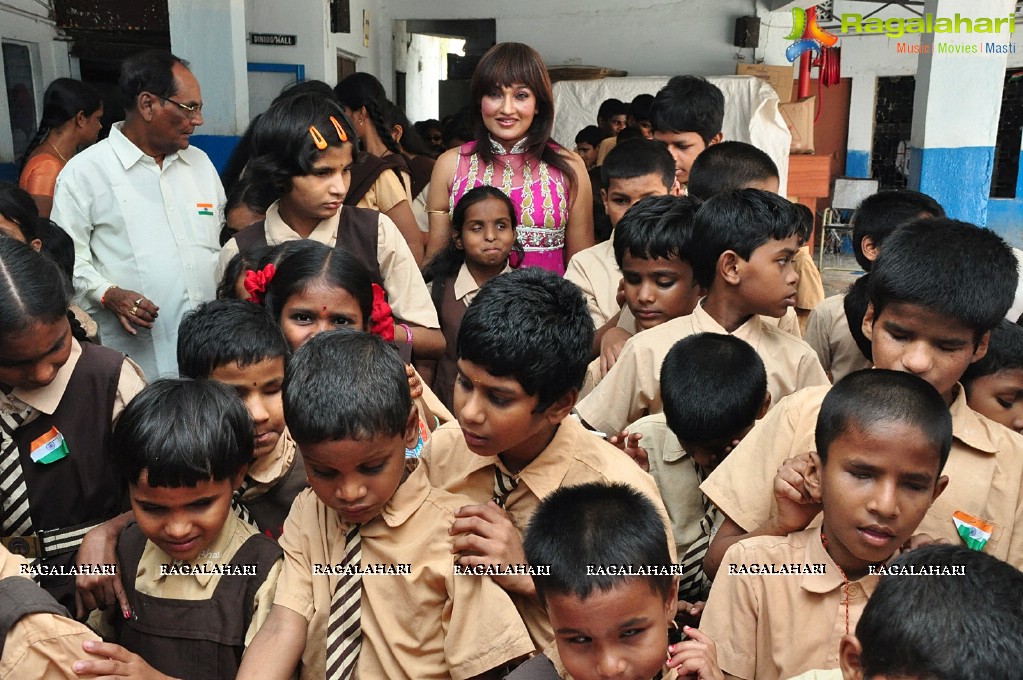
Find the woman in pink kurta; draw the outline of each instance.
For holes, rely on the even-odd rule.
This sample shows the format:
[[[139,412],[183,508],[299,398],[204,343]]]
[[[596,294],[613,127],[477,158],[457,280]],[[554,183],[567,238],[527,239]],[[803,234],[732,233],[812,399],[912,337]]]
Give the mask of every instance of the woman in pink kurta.
[[[593,244],[592,204],[591,191],[584,163],[577,154],[561,147],[550,139],[553,122],[553,94],[547,71],[539,55],[531,47],[518,43],[501,43],[492,48],[479,62],[470,85],[470,99],[477,104],[471,112],[476,140],[443,153],[435,165],[428,200],[430,226],[427,259],[444,249],[451,240],[450,216],[459,198],[473,187],[487,185],[502,189],[513,200],[519,216],[518,238],[525,252],[522,266],[538,266],[562,274],[571,256]]]

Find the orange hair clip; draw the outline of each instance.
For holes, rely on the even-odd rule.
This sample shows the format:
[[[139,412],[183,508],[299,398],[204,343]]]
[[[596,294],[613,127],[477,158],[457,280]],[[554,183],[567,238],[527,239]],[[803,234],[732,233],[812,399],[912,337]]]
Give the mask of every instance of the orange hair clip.
[[[309,131],[317,149],[322,150],[326,149],[328,147],[328,143],[322,135],[315,126],[310,126]]]
[[[335,128],[341,141],[346,142],[348,141],[348,137],[338,120],[334,116],[330,116],[329,119],[331,121]]]

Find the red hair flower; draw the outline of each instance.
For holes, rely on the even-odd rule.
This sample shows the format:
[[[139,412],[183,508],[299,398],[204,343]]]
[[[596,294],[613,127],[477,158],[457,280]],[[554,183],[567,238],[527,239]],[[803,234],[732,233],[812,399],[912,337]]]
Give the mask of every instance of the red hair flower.
[[[261,270],[246,270],[243,284],[245,289],[250,294],[248,301],[260,304],[262,303],[269,284],[275,274],[276,270],[274,263],[269,263]]]
[[[394,322],[392,314],[392,310],[386,299],[386,294],[384,290],[379,284],[372,283],[373,300],[371,314],[371,322],[370,331],[388,342],[392,342],[394,338]]]

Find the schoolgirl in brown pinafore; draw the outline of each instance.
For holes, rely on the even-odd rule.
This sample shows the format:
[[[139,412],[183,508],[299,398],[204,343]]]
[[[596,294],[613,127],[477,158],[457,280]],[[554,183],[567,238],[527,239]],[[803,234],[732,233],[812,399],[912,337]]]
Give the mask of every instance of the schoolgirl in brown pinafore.
[[[511,262],[520,260],[523,251],[515,235],[516,216],[513,202],[500,190],[485,185],[468,191],[455,207],[452,217],[452,243],[433,260],[424,271],[424,277],[432,286],[431,294],[446,342],[445,354],[435,363],[432,386],[434,393],[449,410],[453,410],[453,396],[457,370],[457,334],[466,309],[482,285],[491,279],[511,269]]]
[[[0,239],[0,423],[3,432],[0,447],[0,536],[7,549],[35,561],[37,581],[71,612],[75,610],[75,577],[52,574],[74,564],[84,534],[127,509],[126,487],[108,451],[112,422],[121,409],[144,385],[140,370],[117,351],[74,340],[66,314],[71,294],[65,277],[49,259],[13,239]]]

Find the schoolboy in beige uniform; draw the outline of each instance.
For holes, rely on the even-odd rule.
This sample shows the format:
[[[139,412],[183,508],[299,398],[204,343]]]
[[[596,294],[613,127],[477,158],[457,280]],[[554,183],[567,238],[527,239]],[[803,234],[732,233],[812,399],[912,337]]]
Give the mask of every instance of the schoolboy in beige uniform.
[[[557,488],[592,482],[624,482],[649,497],[662,517],[666,534],[672,537],[672,527],[655,482],[651,476],[643,471],[624,453],[587,430],[572,417],[566,417],[561,423],[551,441],[533,461],[518,472],[518,484],[504,502],[504,510],[512,524],[520,534],[524,531],[538,503]],[[505,468],[499,456],[480,456],[469,448],[460,428],[454,423],[449,423],[436,430],[421,460],[431,483],[450,492],[466,497],[475,503],[485,504],[494,496],[495,468]],[[539,651],[554,640],[547,615],[534,599],[513,592],[512,597]]]
[[[679,318],[637,335],[627,343],[614,366],[594,390],[578,404],[577,410],[584,421],[598,431],[618,432],[643,416],[662,411],[659,374],[664,357],[678,339],[705,332],[734,335],[752,345],[763,361],[768,374],[768,388],[773,402],[806,386],[827,384],[827,378],[809,345],[789,334],[765,323],[755,314],[730,333],[713,318],[701,303],[689,316]]]
[[[565,278],[579,286],[585,297],[594,328],[600,329],[619,313],[622,307],[617,300],[622,275],[614,253],[614,229],[630,207],[646,196],[668,195],[674,181],[674,162],[663,144],[649,140],[629,140],[616,149],[601,166],[601,198],[612,227],[612,233],[609,239],[573,255],[566,268]]]
[[[872,365],[859,346],[850,330],[846,313],[846,295],[856,300],[854,307],[865,306],[866,286],[873,263],[880,253],[883,242],[900,226],[917,219],[944,217],[945,213],[941,206],[930,196],[911,190],[880,191],[864,199],[857,208],[852,218],[853,227],[852,242],[855,259],[866,275],[854,283],[846,293],[830,297],[813,309],[807,321],[805,339],[817,352],[823,366],[835,383],[849,373]],[[861,319],[853,319],[854,328],[859,328]]]
[[[861,351],[850,331],[844,304],[847,294],[828,297],[812,310],[808,319],[804,339],[815,351],[824,369],[836,382],[849,373],[866,368],[870,368],[873,364]]]
[[[703,571],[703,559],[710,541],[722,521],[721,515],[699,489],[700,484],[742,439],[769,407],[766,372],[759,356],[748,344],[733,336],[705,333],[682,338],[669,352],[662,366],[661,382],[663,386],[664,412],[642,418],[612,440],[649,471],[656,481],[671,519],[682,570],[679,576],[679,598],[690,616],[698,616],[711,586]]]
[[[381,214],[378,221],[377,244],[377,258],[380,273],[394,316],[408,323],[432,329],[439,329],[439,324],[436,312],[427,289],[412,254],[398,229],[389,218]],[[265,217],[265,232],[267,244],[272,246],[286,241],[302,239],[300,235],[290,228],[281,218],[275,202],[268,210]],[[310,233],[309,238],[335,248],[341,212],[332,217],[322,221]],[[221,279],[227,263],[239,250],[236,240],[232,237],[221,250],[216,273],[217,280]]]
[[[690,314],[705,290],[694,281],[690,243],[694,237],[694,217],[699,204],[692,198],[665,195],[644,198],[631,208],[618,224],[612,236],[615,260],[620,271],[625,301],[618,323],[619,329],[627,317],[632,326],[630,334],[650,329],[673,319]],[[584,397],[598,384],[606,370],[606,356],[600,356],[589,364],[580,394]]]
[[[183,318],[178,334],[177,359],[181,376],[193,379],[210,379],[227,385],[236,391],[245,404],[254,423],[254,457],[241,488],[236,494],[235,505],[241,517],[275,540],[279,537],[292,502],[306,486],[306,472],[284,421],[282,391],[286,360],[291,352],[279,326],[265,308],[242,300],[220,299],[202,304]]]
[[[940,496],[948,481],[942,470],[951,446],[951,418],[941,396],[923,379],[900,371],[870,370],[855,373],[836,384],[823,403],[817,425],[813,468],[805,480],[808,491],[821,501],[806,512],[807,505],[782,498],[782,513],[796,525],[807,523],[823,505],[823,523],[782,536],[753,536],[730,546],[714,582],[700,628],[717,643],[721,670],[732,678],[785,679],[811,669],[838,668],[840,640],[853,632],[866,602],[877,585],[877,568],[883,566],[910,540],[931,503]]]
[[[408,473],[404,463],[404,449],[418,437],[417,422],[401,360],[376,335],[338,330],[319,334],[299,348],[288,367],[284,396],[286,419],[305,459],[311,487],[296,499],[280,542],[287,556],[271,615],[245,655],[238,678],[289,678],[301,661],[300,678],[322,678],[350,672],[361,678],[472,678],[530,653],[534,648],[510,598],[489,577],[456,573],[453,545],[448,531],[465,499],[431,487],[423,469]],[[361,644],[356,657],[344,655],[328,664],[329,642],[344,646],[341,635],[331,635],[331,604],[339,583],[342,590],[354,580],[338,567],[355,558],[350,550],[357,536],[360,549],[359,566],[365,570],[380,564],[386,573],[361,574],[358,615]]]
[[[704,237],[694,241],[694,272],[698,282],[710,291],[692,313],[630,338],[615,364],[595,390],[579,403],[577,410],[585,423],[598,430],[616,433],[644,415],[661,411],[659,373],[665,354],[678,339],[700,332],[732,334],[753,346],[765,363],[772,402],[805,386],[827,384],[827,378],[812,350],[802,341],[762,322],[758,314],[780,317],[793,305],[797,278],[790,265],[801,236],[800,216],[792,204],[772,193],[752,188],[718,194],[702,205],[696,215],[695,231]]]
[[[1016,263],[1010,248],[995,233],[958,221],[935,219],[904,226],[891,235],[871,274],[870,304],[862,328],[871,340],[876,367],[916,373],[932,384],[950,407],[954,439],[945,471],[951,482],[929,510],[920,525],[920,532],[962,545],[960,534],[972,526],[991,533],[977,548],[1016,565],[1023,565],[1023,437],[971,410],[958,380],[968,365],[986,354],[989,331],[1003,317],[1016,289]],[[708,553],[705,568],[712,574],[726,546],[746,533],[781,534],[770,480],[785,461],[813,450],[814,424],[827,388],[813,388],[789,396],[764,418],[701,487],[726,517]],[[793,469],[797,495],[804,466],[798,463]],[[983,261],[963,254],[985,252]],[[949,279],[957,282],[955,287],[942,286]],[[957,529],[956,518],[968,528]]]
[[[460,428],[451,423],[436,430],[421,460],[433,486],[467,496],[474,504],[461,509],[451,529],[461,564],[515,564],[524,562],[520,538],[538,502],[559,487],[593,481],[623,481],[648,496],[661,513],[667,536],[671,527],[653,479],[622,452],[594,435],[569,416],[586,366],[593,331],[582,295],[574,285],[538,268],[515,271],[487,282],[466,312],[459,333],[459,374],[455,389],[455,409]],[[528,574],[495,578],[514,598],[539,652],[554,639],[548,622],[534,595]]]

